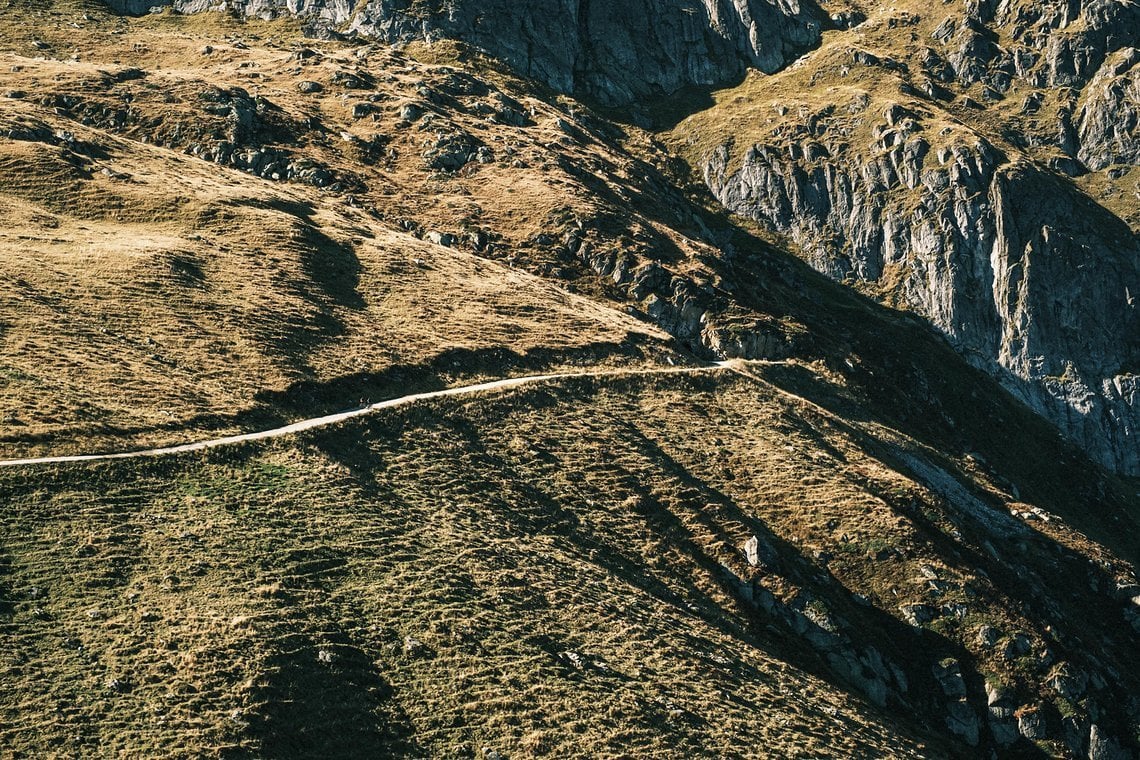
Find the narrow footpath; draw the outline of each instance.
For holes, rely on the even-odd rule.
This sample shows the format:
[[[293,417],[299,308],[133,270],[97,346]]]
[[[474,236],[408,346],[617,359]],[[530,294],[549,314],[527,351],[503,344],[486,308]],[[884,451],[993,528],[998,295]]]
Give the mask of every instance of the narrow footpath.
[[[445,397],[470,395],[505,390],[552,381],[577,378],[625,376],[660,374],[690,374],[721,371],[735,371],[737,362],[725,361],[697,367],[664,368],[633,370],[598,370],[517,377],[403,396],[379,402],[365,407],[300,421],[278,428],[171,446],[124,452],[0,460],[0,467],[11,467],[101,461],[162,456],[210,449],[229,445],[282,437],[305,431],[328,426],[379,411]]]

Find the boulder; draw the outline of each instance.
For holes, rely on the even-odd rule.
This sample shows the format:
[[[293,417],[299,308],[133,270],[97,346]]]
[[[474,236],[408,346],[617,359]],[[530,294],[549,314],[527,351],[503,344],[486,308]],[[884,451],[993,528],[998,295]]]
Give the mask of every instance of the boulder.
[[[932,670],[936,680],[945,695],[954,698],[964,698],[967,693],[965,682],[961,674],[960,666],[957,660],[952,658],[946,658],[933,666]]]
[[[950,732],[958,737],[971,747],[977,746],[979,742],[980,724],[977,715],[965,699],[953,702],[947,705],[946,725]]]
[[[1104,732],[1097,724],[1093,724],[1090,728],[1088,747],[1088,760],[1132,760],[1132,753],[1124,749],[1118,741]]]
[[[901,605],[899,608],[904,620],[914,627],[921,627],[937,618],[939,614],[937,608],[924,604],[913,604]]]
[[[773,570],[778,564],[778,554],[775,549],[768,541],[762,540],[759,536],[753,535],[743,544],[743,551],[747,562],[753,567],[760,567]]]
[[[1072,702],[1076,701],[1083,697],[1087,689],[1089,680],[1086,673],[1079,670],[1069,663],[1065,662],[1057,666],[1047,678],[1045,684],[1060,696]]]
[[[1040,710],[1035,708],[1029,710],[1021,711],[1017,717],[1018,732],[1025,738],[1031,740],[1038,740],[1046,738],[1046,725],[1044,717]]]

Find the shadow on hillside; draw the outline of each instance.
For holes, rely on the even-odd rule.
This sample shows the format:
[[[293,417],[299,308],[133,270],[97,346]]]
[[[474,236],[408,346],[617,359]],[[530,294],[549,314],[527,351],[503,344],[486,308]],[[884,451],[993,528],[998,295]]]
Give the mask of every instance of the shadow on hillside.
[[[364,308],[365,303],[359,289],[362,266],[351,244],[335,240],[323,232],[314,218],[316,209],[313,203],[273,197],[264,199],[243,199],[240,205],[276,211],[296,221],[291,244],[297,247],[305,275],[316,287],[315,291],[306,290],[305,295],[315,302],[357,310]]]
[[[15,597],[15,591],[12,587],[10,579],[13,574],[13,569],[11,559],[5,553],[0,553],[0,618],[11,616],[15,609],[16,598]]]
[[[829,669],[825,654],[811,649],[787,621],[768,616],[742,597],[736,583],[725,574],[722,557],[711,555],[679,516],[650,492],[646,473],[629,471],[625,480],[629,494],[639,496],[635,510],[645,526],[665,544],[682,552],[693,566],[671,576],[669,584],[647,567],[647,560],[624,542],[616,543],[587,529],[574,509],[578,506],[532,473],[521,472],[499,454],[488,449],[478,425],[457,416],[431,414],[428,425],[444,427],[463,438],[463,468],[487,487],[485,509],[494,515],[498,530],[517,540],[536,535],[557,535],[561,546],[579,561],[594,566],[672,609],[683,619],[694,615],[723,634],[817,676],[862,699],[858,689]],[[914,738],[927,741],[944,733],[943,727],[902,718],[898,714],[936,716],[938,706],[931,696],[937,693],[929,668],[930,651],[961,658],[966,654],[946,639],[931,632],[920,635],[885,612],[855,610],[851,602],[843,602],[845,616],[858,620],[857,631],[866,632],[859,643],[879,647],[903,663],[918,661],[907,669],[912,688],[904,701],[891,701],[892,722],[905,724]],[[787,574],[803,580],[818,575],[819,569],[792,546],[773,535],[761,521],[744,513],[730,498],[696,477],[631,424],[618,431],[622,448],[649,462],[655,471],[690,492],[694,509],[713,503],[725,519],[701,526],[714,533],[723,533],[723,522],[743,524],[778,547]],[[368,439],[391,437],[398,425],[377,420],[363,420],[364,435],[341,429],[334,437],[316,435],[310,442],[354,473],[357,484],[371,498],[387,502],[393,498],[376,479],[376,455],[367,449]],[[524,405],[529,410],[563,403],[557,391],[527,390]],[[737,602],[727,604],[706,591],[710,579]],[[621,501],[622,493],[601,493],[596,496],[609,504]],[[695,632],[690,635],[693,652],[708,646]],[[529,643],[553,650],[559,648],[539,637]],[[744,675],[759,682],[769,677],[754,670]],[[424,481],[422,487],[430,492],[433,484]]]
[[[253,694],[253,701],[262,705],[250,723],[249,733],[259,744],[255,756],[269,760],[303,757],[339,759],[421,756],[411,739],[414,731],[409,719],[396,702],[393,689],[378,672],[375,663],[360,649],[350,645],[328,646],[322,650],[306,637],[298,634],[277,642],[278,651],[265,662],[261,670],[267,677],[266,683]],[[318,657],[318,650],[330,653],[332,661],[324,662]]]
[[[455,348],[442,351],[426,363],[397,365],[378,372],[355,373],[326,381],[307,380],[296,382],[283,391],[261,391],[252,398],[253,408],[234,414],[203,414],[158,425],[134,426],[98,426],[79,433],[128,440],[133,436],[161,432],[195,431],[196,438],[208,438],[210,430],[227,430],[235,427],[244,431],[266,430],[304,419],[358,409],[373,403],[406,395],[441,390],[450,386],[476,382],[475,378],[500,378],[512,375],[541,373],[557,366],[568,367],[567,372],[579,364],[585,372],[605,360],[650,361],[664,345],[641,333],[630,333],[624,342],[598,342],[573,349],[536,349],[522,353],[499,347],[480,349]],[[58,434],[0,433],[0,444],[50,444],[57,440]],[[684,355],[684,348],[673,346],[674,351]],[[75,436],[78,431],[72,429],[67,435]]]
[[[958,659],[985,737],[985,676],[974,669],[975,658],[956,642],[934,631],[913,629],[885,610],[858,605],[821,563],[772,533],[758,515],[745,511],[733,499],[669,454],[633,422],[619,422],[612,461],[627,461],[630,451],[646,466],[626,469],[621,488],[593,495],[613,509],[632,509],[661,543],[683,554],[692,566],[663,583],[632,545],[587,530],[577,512],[582,492],[570,500],[552,483],[518,468],[486,445],[479,426],[459,416],[429,410],[405,424],[439,426],[463,436],[464,468],[489,486],[486,508],[513,538],[555,534],[570,553],[686,616],[696,615],[719,631],[863,698],[863,686],[835,668],[835,652],[817,642],[828,637],[795,607],[781,607],[775,614],[754,602],[733,572],[726,572],[725,546],[739,546],[738,525],[775,547],[779,555],[779,575],[824,600],[829,610],[846,623],[841,630],[857,653],[873,647],[904,669],[910,689],[887,700],[894,721],[901,714],[914,716],[910,731],[917,737],[946,736],[946,703],[930,667],[944,657]],[[996,590],[975,589],[977,605],[1012,606],[1019,613],[1050,627],[1055,656],[1081,664],[1088,655],[1119,672],[1122,689],[1137,664],[1119,606],[1108,593],[1089,593],[1088,583],[1104,592],[1113,587],[1112,575],[1043,534],[1031,531],[1003,539],[987,534],[948,503],[939,508],[956,522],[966,538],[946,532],[954,529],[895,494],[877,491],[875,482],[852,481],[880,498],[912,526],[925,553],[989,578]],[[377,435],[390,438],[402,425],[368,419],[363,436],[343,429],[333,440],[324,434],[312,442],[339,462],[347,464],[365,489],[383,489],[375,479],[376,457],[361,443]],[[569,381],[570,390],[533,389],[520,396],[494,403],[531,410],[567,403],[566,395],[588,394],[593,381]],[[839,420],[843,433],[869,455],[905,474],[908,464],[894,455],[893,443],[872,438]],[[1105,620],[1113,640],[1102,640],[1103,625],[1088,635],[1071,621]],[[1003,750],[1003,757],[1043,757],[1031,744]],[[710,580],[736,601],[728,603],[706,591]],[[972,547],[987,543],[997,548],[995,557]],[[553,468],[574,467],[555,458],[548,465]],[[637,497],[632,507],[621,501],[626,492]],[[955,474],[952,463],[937,459],[938,465]],[[689,378],[692,383],[713,383],[708,378]],[[1060,731],[1060,715],[1048,718]],[[653,490],[664,486],[669,495]]]
[[[694,473],[633,424],[627,422],[623,431],[626,442],[683,488],[684,506],[705,535],[717,536],[730,546],[736,543],[726,526],[738,525],[776,549],[778,574],[825,600],[831,612],[854,624],[843,631],[856,649],[875,648],[905,669],[910,687],[907,692],[890,696],[885,706],[891,711],[892,719],[910,727],[913,736],[946,734],[939,720],[943,705],[934,697],[940,692],[929,670],[930,662],[949,655],[964,660],[967,653],[950,640],[929,630],[919,632],[878,608],[858,608],[830,574],[822,585],[819,580],[821,568],[790,543],[773,534],[761,518],[742,509],[731,497]],[[799,611],[776,602],[775,614],[759,608],[748,598],[755,586],[743,588],[734,572],[725,567],[724,557],[709,553],[707,538],[703,545],[681,515],[656,496],[643,497],[641,512],[649,526],[670,545],[681,548],[693,563],[737,600],[733,608],[725,608],[706,596],[702,599],[714,616],[706,622],[842,689],[871,704],[863,690],[828,664],[829,649],[809,645],[805,634],[797,631],[796,625],[807,626],[807,633],[819,636],[825,633]],[[735,617],[749,621],[746,635],[727,622]],[[974,683],[974,694],[981,692],[981,683]]]
[[[985,676],[972,668],[973,656],[948,638],[930,630],[917,631],[884,610],[861,606],[827,569],[827,561],[806,557],[801,549],[772,533],[758,513],[746,509],[691,466],[680,461],[634,419],[610,417],[612,454],[605,465],[619,474],[590,493],[586,473],[597,462],[559,459],[557,450],[538,454],[542,470],[524,469],[488,445],[484,427],[504,424],[518,408],[533,410],[588,399],[598,382],[584,378],[552,388],[534,388],[481,404],[478,423],[467,414],[427,407],[399,415],[364,418],[333,430],[306,434],[303,440],[348,467],[362,503],[384,504],[386,510],[404,511],[379,469],[375,441],[390,441],[407,431],[436,429],[461,438],[462,461],[443,453],[437,461],[443,466],[413,476],[422,493],[445,499],[456,482],[479,483],[482,510],[495,517],[480,525],[479,540],[552,536],[568,554],[671,608],[679,619],[696,618],[741,643],[817,676],[863,700],[862,688],[835,668],[828,638],[791,603],[764,608],[741,586],[740,535],[757,535],[776,549],[778,575],[822,601],[842,624],[840,631],[858,651],[873,647],[904,670],[910,689],[886,700],[891,722],[907,721],[909,735],[939,745],[949,742],[945,726],[946,704],[930,666],[945,656],[959,660],[972,702],[985,719]],[[1012,605],[1016,613],[1052,626],[1054,656],[1080,664],[1089,655],[1120,669],[1119,688],[1128,688],[1136,654],[1099,642],[1109,623],[1094,626],[1087,640],[1078,622],[1121,617],[1104,594],[1092,594],[1079,582],[1086,576],[1111,589],[1111,576],[1042,534],[1027,537],[1028,552],[960,526],[969,544],[926,513],[890,493],[875,492],[875,483],[858,481],[911,523],[925,554],[988,576],[1001,596],[977,600]],[[266,738],[266,757],[303,756],[315,747],[327,756],[364,747],[398,754],[403,721],[395,717],[365,724],[397,727],[319,740],[323,727],[362,719],[379,707],[359,700],[370,683],[383,703],[391,695],[363,659],[349,676],[327,670],[308,653],[277,655],[281,671],[262,699],[268,704],[257,734]],[[664,571],[623,535],[586,528],[586,498],[632,516],[680,560]],[[340,571],[343,558],[303,554],[299,572],[316,584]],[[868,454],[905,472],[905,464],[891,461],[890,445],[847,425],[841,431]],[[209,456],[237,463],[261,450],[248,446],[213,453]],[[762,682],[771,677],[738,663],[731,677]],[[570,493],[543,474],[576,471]],[[129,466],[178,472],[183,465],[173,459]],[[688,377],[695,391],[717,389],[717,378]],[[1043,757],[1032,746],[1023,743],[1002,757]],[[971,547],[990,539],[999,552],[993,557]],[[695,630],[691,635],[694,652],[708,647]],[[814,401],[836,405],[837,400],[819,392]],[[1049,714],[1048,721],[1060,732],[1060,715]],[[353,663],[362,656],[349,652],[340,663]],[[811,395],[801,382],[794,389],[801,395]],[[746,691],[732,698],[748,700]]]
[[[948,457],[930,449],[908,453],[894,443],[877,438],[845,421],[855,419],[851,402],[801,366],[764,366],[761,380],[805,398],[833,415],[828,423],[839,429],[867,455],[910,477],[940,497],[946,513],[969,540],[969,544],[948,534],[909,500],[879,487],[872,479],[849,480],[858,487],[871,491],[916,528],[937,554],[972,572],[981,571],[998,589],[1023,607],[1032,617],[1068,633],[1057,643],[1073,654],[1094,652],[1122,674],[1140,673],[1140,662],[1131,646],[1132,634],[1123,621],[1121,604],[1112,597],[1116,578],[1103,566],[1010,516],[1003,502],[981,488]],[[1099,620],[1111,627],[1114,621],[1119,636],[1113,644],[1105,641],[1102,628],[1092,632],[1068,623],[1082,620]],[[1136,536],[1109,536],[1106,543],[1127,558]],[[1098,516],[1073,517],[1063,514],[1067,524],[1080,523],[1082,529],[1104,523]],[[931,464],[937,478],[949,477],[957,487],[952,493],[944,493],[946,485],[931,481]],[[971,547],[988,545],[994,550],[988,553]],[[981,600],[999,601],[982,595]],[[882,419],[865,420],[882,424]]]
[[[955,474],[959,470],[954,458],[970,455],[991,480],[1018,494],[1018,499],[1059,515],[1070,525],[1134,564],[1140,564],[1140,531],[1123,529],[1123,520],[1133,513],[1121,484],[1089,460],[1050,425],[1011,396],[989,376],[964,364],[949,348],[936,346],[926,348],[948,353],[943,361],[917,350],[904,360],[890,355],[875,357],[876,363],[892,371],[890,382],[884,382],[862,367],[846,373],[852,387],[843,392],[800,365],[768,366],[758,370],[762,380],[806,399],[832,414],[834,424],[839,420],[885,424],[939,453],[939,467]],[[871,455],[891,459],[904,471],[912,468],[891,455],[891,445],[869,440],[855,425],[845,425],[847,432],[866,441]],[[884,334],[882,343],[906,346],[907,336]],[[917,394],[898,395],[897,389],[904,387],[929,388],[925,398]],[[855,350],[877,350],[867,345]]]
[[[450,385],[463,384],[464,378],[483,377],[500,378],[522,373],[540,373],[558,365],[581,365],[584,372],[594,368],[598,362],[611,359],[644,360],[652,358],[653,340],[644,334],[630,333],[624,342],[596,342],[571,350],[535,349],[522,353],[500,347],[477,349],[455,348],[442,351],[425,364],[397,366],[377,373],[359,373],[324,382],[303,381],[282,392],[265,392],[256,396],[257,403],[289,414],[302,413],[309,415],[335,412],[409,394],[440,390]]]

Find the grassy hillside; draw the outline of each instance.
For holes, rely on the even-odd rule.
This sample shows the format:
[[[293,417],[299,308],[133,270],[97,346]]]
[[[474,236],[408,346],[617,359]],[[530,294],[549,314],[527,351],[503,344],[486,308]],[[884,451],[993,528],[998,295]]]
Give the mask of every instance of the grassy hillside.
[[[4,347],[0,391],[5,419],[0,444],[9,455],[169,442],[203,431],[231,431],[389,394],[393,388],[435,387],[455,376],[478,377],[490,367],[479,357],[491,351],[495,377],[506,362],[548,367],[589,362],[636,363],[670,354],[665,333],[603,304],[587,301],[514,265],[422,240],[434,214],[451,221],[459,208],[479,210],[466,188],[429,174],[417,151],[405,157],[408,166],[380,165],[327,127],[309,134],[277,105],[252,105],[260,139],[278,138],[299,170],[322,173],[288,184],[202,160],[187,152],[227,135],[243,102],[231,87],[246,85],[243,63],[288,69],[293,56],[275,48],[199,53],[207,34],[167,34],[173,19],[143,20],[123,56],[117,39],[104,51],[116,61],[64,61],[7,54],[20,88],[0,102],[0,169],[7,180],[0,190],[0,206],[9,223],[0,235],[0,261],[11,292],[0,305]],[[527,217],[508,228],[522,237],[545,218],[534,207],[559,178],[512,171],[505,187],[484,188],[502,215]],[[289,70],[272,96],[300,110],[297,77]],[[368,202],[347,188],[362,181],[352,170],[366,173],[377,197]],[[340,97],[316,100],[349,123]],[[403,204],[415,207],[419,217],[398,217]],[[306,74],[322,80],[338,64]],[[93,33],[88,51],[104,52]],[[205,69],[182,68],[201,59]],[[259,157],[267,148],[243,148]],[[126,63],[146,62],[145,72]]]
[[[725,492],[719,459],[748,449],[783,458],[786,440],[720,448],[751,410],[770,415],[745,381],[729,383],[724,399],[713,383],[622,382],[611,388],[584,382],[456,404],[431,405],[291,443],[227,452],[203,460],[58,470],[52,494],[28,490],[35,474],[4,474],[5,528],[8,580],[23,598],[9,620],[15,662],[4,663],[7,683],[47,684],[4,706],[4,743],[15,750],[143,754],[252,753],[261,756],[347,756],[367,752],[438,756],[473,755],[489,747],[507,755],[709,755],[808,754],[823,751],[920,753],[917,730],[902,740],[881,714],[814,674],[821,665],[785,632],[764,630],[726,590],[718,562],[741,564],[735,548],[760,522],[766,504],[773,519],[816,519],[797,508],[792,515],[751,488],[754,500],[737,501]],[[789,569],[806,561],[788,546]]]
[[[1136,575],[1140,546],[1138,484],[1105,474],[923,324],[830,282],[715,207],[653,135],[606,121],[582,105],[524,82],[454,44],[389,48],[302,40],[295,24],[235,21],[222,14],[113,19],[94,2],[45,1],[0,10],[0,62],[9,68],[0,104],[0,458],[129,449],[258,429],[415,392],[549,370],[699,366],[717,346],[759,335],[774,345],[772,360],[737,363],[732,371],[565,379],[505,392],[432,400],[295,436],[186,456],[0,470],[0,751],[14,756],[333,757],[893,757],[1060,756],[1098,731],[1127,746],[1137,739]]]
[[[1030,657],[1011,670],[999,647],[975,660],[962,655],[983,624],[1066,658],[1093,651],[1131,688],[1129,636],[1104,643],[1114,602],[1108,596],[1062,593],[1083,588],[1091,545],[1040,521],[1031,530],[993,510],[996,531],[923,485],[897,458],[934,456],[903,436],[867,437],[873,419],[854,426],[799,398],[778,371],[770,382],[757,375],[565,382],[460,402],[434,402],[302,438],[182,459],[3,472],[6,683],[17,685],[3,706],[4,743],[18,753],[341,756],[367,751],[418,756],[466,756],[490,748],[507,755],[758,756],[961,754],[939,737],[941,725],[910,724],[898,716],[903,703],[921,717],[939,709],[928,662],[963,656],[971,691],[997,678],[1033,700]],[[812,635],[840,637],[854,648],[873,647],[910,682],[883,712],[851,682],[837,677]],[[966,612],[917,630],[894,617],[901,608],[929,600],[932,575],[938,579],[940,604],[961,604]],[[760,571],[749,565],[741,548],[754,535],[771,551]],[[1080,621],[1103,619],[1093,640]],[[1099,568],[1093,582],[1111,583]]]

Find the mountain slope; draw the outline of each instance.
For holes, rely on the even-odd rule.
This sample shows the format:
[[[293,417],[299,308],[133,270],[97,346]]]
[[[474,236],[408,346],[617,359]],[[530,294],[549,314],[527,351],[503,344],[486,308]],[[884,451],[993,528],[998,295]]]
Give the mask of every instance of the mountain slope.
[[[664,3],[641,0],[595,3],[588,0],[467,2],[449,3],[415,0],[308,0],[300,3],[281,0],[238,0],[227,7],[240,16],[268,19],[292,15],[304,19],[311,33],[358,35],[391,43],[458,37],[514,67],[518,72],[563,92],[583,94],[609,105],[627,105],[646,96],[668,94],[686,86],[723,84],[741,77],[750,66],[773,72],[819,41],[820,28],[828,19],[814,3],[772,3],[765,0],[672,0]],[[120,12],[144,13],[153,7],[169,7],[180,13],[197,13],[216,9],[209,0],[110,0],[109,5]]]
[[[0,698],[0,743],[16,754],[223,756],[717,756],[1126,757],[1137,748],[1138,484],[1106,471],[922,321],[832,282],[721,208],[654,135],[618,122],[447,40],[403,47],[302,39],[300,22],[204,14],[119,18],[92,1],[45,1],[0,13],[10,80],[0,92],[0,201],[9,214],[2,251],[3,457],[120,450],[261,429],[418,391],[545,371],[699,366],[715,357],[751,357],[727,372],[596,376],[385,410],[297,436],[151,460],[0,470],[0,667],[10,688]]]
[[[943,12],[906,4],[722,2],[631,3],[423,3],[242,0],[229,6],[236,15],[261,18],[299,17],[310,31],[394,42],[458,39],[504,61],[532,79],[599,104],[626,107],[635,120],[649,122],[652,102],[676,95],[681,109],[696,110],[699,88],[731,84],[753,70],[747,82],[674,131],[675,143],[726,207],[794,240],[812,266],[838,279],[850,278],[894,305],[913,309],[945,332],[965,356],[990,372],[1108,467],[1134,475],[1140,472],[1136,385],[1140,322],[1133,295],[1140,287],[1140,246],[1122,218],[1134,214],[1136,179],[1131,170],[1140,154],[1134,75],[1140,22],[1132,2],[974,3]],[[183,14],[209,11],[212,5],[196,0],[162,2]],[[117,10],[142,13],[146,4],[115,2]]]
[[[1140,315],[1133,296],[1140,287],[1140,248],[1136,235],[1136,127],[1129,87],[1137,24],[1134,4],[1108,2],[1037,7],[975,5],[933,14],[924,7],[878,6],[855,28],[828,34],[820,49],[774,77],[751,76],[747,83],[718,95],[716,105],[679,124],[672,137],[726,207],[792,239],[815,269],[931,320],[971,362],[994,373],[1012,391],[1107,466],[1135,474],[1140,463],[1135,380],[1140,353]]]

